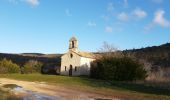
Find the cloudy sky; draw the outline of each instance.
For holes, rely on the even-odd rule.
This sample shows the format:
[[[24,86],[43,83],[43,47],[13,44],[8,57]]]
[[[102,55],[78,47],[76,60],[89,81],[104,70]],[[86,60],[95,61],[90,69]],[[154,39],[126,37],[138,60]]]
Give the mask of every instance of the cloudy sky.
[[[76,36],[79,41],[79,46],[80,50],[87,51],[97,51],[101,46],[104,41],[109,43],[122,50],[127,49],[140,48],[142,47],[158,45],[170,42],[170,0],[0,0],[0,52],[7,53],[39,52],[42,53],[65,53],[68,49],[68,41],[72,36]]]

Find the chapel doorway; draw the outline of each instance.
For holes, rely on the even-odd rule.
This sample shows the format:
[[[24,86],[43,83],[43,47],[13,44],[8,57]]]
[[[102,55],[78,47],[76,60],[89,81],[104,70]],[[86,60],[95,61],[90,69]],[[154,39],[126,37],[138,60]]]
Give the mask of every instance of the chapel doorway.
[[[72,65],[70,65],[69,72],[69,76],[72,76]]]

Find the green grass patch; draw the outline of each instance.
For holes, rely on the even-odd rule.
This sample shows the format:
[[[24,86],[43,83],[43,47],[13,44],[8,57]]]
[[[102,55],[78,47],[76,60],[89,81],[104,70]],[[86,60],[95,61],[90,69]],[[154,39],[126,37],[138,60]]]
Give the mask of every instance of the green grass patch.
[[[112,95],[119,98],[128,99],[149,100],[153,99],[155,100],[159,99],[160,100],[170,100],[170,90],[168,89],[164,89],[159,87],[146,84],[143,83],[141,84],[126,82],[110,82],[101,80],[91,79],[87,77],[74,77],[62,76],[50,75],[32,74],[2,74],[1,76],[0,74],[0,78],[9,78],[19,80],[30,81],[35,82],[46,82],[49,84],[57,85],[61,85],[68,88],[74,89],[91,92],[100,93],[106,95]]]

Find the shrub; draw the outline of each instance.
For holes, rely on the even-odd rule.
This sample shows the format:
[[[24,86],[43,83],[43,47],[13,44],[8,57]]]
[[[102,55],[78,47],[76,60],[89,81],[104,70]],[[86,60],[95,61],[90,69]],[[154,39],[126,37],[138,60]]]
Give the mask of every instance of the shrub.
[[[144,69],[143,64],[142,64],[139,62],[130,58],[131,57],[127,57],[123,56],[124,57],[104,57],[95,61],[91,64],[91,72],[90,76],[93,78],[108,80],[125,81],[142,80],[146,78],[147,74],[146,70]]]
[[[0,61],[0,74],[14,73],[19,73],[20,71],[20,67],[16,64],[11,61],[12,60],[2,59],[4,60]]]
[[[23,68],[23,72],[27,74],[32,73],[41,73],[41,69],[43,65],[42,63],[37,61],[31,60],[29,61],[25,64]]]

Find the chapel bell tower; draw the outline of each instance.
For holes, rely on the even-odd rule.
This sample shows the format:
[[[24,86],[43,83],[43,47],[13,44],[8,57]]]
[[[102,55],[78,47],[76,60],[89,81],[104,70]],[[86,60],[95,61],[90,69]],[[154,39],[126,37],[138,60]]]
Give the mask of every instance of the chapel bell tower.
[[[69,41],[69,50],[76,52],[78,52],[78,40],[74,37],[72,37]]]

